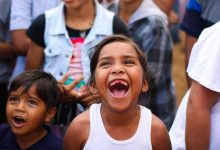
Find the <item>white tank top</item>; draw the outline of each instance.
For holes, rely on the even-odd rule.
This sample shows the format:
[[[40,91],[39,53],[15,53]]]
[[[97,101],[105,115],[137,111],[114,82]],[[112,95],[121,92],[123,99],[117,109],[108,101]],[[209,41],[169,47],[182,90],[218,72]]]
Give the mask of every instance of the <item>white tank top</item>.
[[[90,108],[90,131],[88,139],[83,150],[152,150],[151,137],[151,132],[152,114],[150,110],[142,106],[140,106],[141,113],[140,118],[140,119],[137,130],[134,135],[130,138],[126,140],[119,140],[121,141],[112,138],[107,132],[104,126],[101,116],[100,112],[101,104],[93,104]]]

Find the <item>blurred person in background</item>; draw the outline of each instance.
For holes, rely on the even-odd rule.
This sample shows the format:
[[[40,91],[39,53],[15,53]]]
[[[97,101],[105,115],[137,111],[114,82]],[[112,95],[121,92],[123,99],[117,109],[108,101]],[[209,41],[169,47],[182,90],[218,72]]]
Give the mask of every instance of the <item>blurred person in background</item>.
[[[25,61],[27,52],[29,47],[30,41],[26,34],[26,31],[35,18],[39,15],[43,13],[47,10],[55,7],[62,2],[60,1],[62,0],[11,0],[11,5],[10,26],[10,32],[11,30],[13,48],[14,52],[17,56],[16,64],[13,72],[13,76],[12,78],[25,70]]]
[[[185,48],[184,53],[185,51],[185,68],[187,68],[192,48],[201,33],[205,28],[209,27],[220,20],[220,11],[218,10],[220,5],[220,1],[218,0],[189,0],[186,8],[183,20],[180,27],[185,33]],[[186,73],[186,77],[188,88],[189,88],[191,84],[191,80],[187,74]]]
[[[0,124],[6,122],[5,111],[7,96],[7,87],[10,79],[13,66],[13,52],[9,30],[9,19],[11,3],[11,0],[1,0],[0,3]]]

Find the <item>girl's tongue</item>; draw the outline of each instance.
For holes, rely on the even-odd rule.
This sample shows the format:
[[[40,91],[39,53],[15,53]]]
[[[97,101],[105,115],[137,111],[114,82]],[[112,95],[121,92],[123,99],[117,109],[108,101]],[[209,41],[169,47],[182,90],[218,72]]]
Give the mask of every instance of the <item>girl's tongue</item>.
[[[123,98],[126,94],[129,88],[128,83],[126,81],[122,80],[115,80],[112,82],[111,83],[109,87],[109,89],[113,96],[117,98]]]

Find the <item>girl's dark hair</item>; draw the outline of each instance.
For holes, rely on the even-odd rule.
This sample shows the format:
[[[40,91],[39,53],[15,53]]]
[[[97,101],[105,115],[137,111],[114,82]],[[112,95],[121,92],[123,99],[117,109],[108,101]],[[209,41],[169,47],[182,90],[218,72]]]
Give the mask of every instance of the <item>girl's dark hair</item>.
[[[90,64],[90,69],[91,75],[88,81],[88,85],[93,85],[91,84],[95,83],[95,75],[94,77],[96,67],[98,62],[98,60],[100,53],[104,46],[105,46],[111,43],[116,42],[121,42],[126,43],[133,47],[136,51],[138,55],[138,58],[142,67],[144,74],[144,80],[145,78],[150,85],[150,83],[151,73],[148,68],[147,61],[147,59],[143,52],[133,40],[125,36],[121,35],[113,35],[109,36],[104,39],[94,48],[90,54],[91,63]]]
[[[13,91],[15,91],[21,87],[23,88],[23,90],[22,94],[28,93],[28,91],[34,84],[36,87],[36,92],[38,97],[44,101],[47,107],[47,108],[54,107],[56,106],[60,94],[60,90],[56,79],[50,74],[43,71],[37,70],[29,70],[31,71],[26,71],[18,75],[11,83],[9,89],[9,94]]]

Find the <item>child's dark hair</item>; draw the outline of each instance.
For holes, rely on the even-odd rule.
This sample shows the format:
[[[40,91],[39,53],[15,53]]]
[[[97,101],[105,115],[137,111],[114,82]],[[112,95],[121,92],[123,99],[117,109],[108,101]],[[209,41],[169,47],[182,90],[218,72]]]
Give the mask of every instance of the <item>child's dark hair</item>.
[[[47,108],[54,107],[56,107],[60,93],[60,90],[56,79],[50,74],[43,71],[37,70],[29,70],[31,71],[26,71],[18,75],[11,83],[9,89],[9,94],[13,91],[15,91],[21,87],[23,88],[23,90],[22,94],[28,93],[28,91],[34,84],[36,87],[36,92],[38,97],[42,99],[45,103]]]
[[[102,40],[94,49],[90,55],[91,62],[90,65],[90,70],[91,74],[90,78],[88,82],[88,85],[95,83],[95,76],[94,78],[95,71],[98,61],[98,60],[100,53],[104,46],[105,46],[111,43],[116,42],[123,42],[128,44],[133,47],[136,51],[138,55],[138,58],[142,67],[144,75],[144,79],[146,79],[149,85],[150,83],[151,73],[148,68],[147,61],[147,59],[143,52],[133,40],[125,36],[121,35],[111,35]]]

